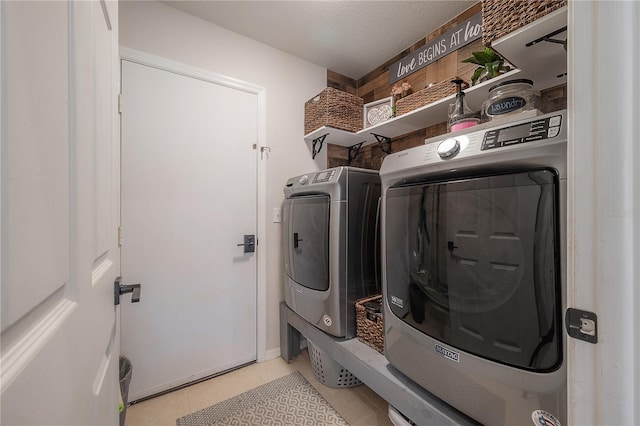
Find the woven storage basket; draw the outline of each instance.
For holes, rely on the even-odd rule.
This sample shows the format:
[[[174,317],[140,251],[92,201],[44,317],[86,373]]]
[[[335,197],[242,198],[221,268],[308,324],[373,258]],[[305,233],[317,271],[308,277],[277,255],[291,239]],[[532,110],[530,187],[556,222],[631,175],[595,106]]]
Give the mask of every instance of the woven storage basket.
[[[396,101],[396,116],[402,115],[421,107],[456,93],[456,85],[451,82],[452,80],[460,78],[458,77],[452,77],[449,79],[445,80],[432,84],[432,85]]]
[[[377,295],[356,301],[355,305],[356,311],[356,334],[359,340],[381,353],[384,353],[384,336],[383,317],[382,312],[366,312],[365,303],[369,302],[382,303],[382,295]]]
[[[363,125],[363,99],[352,94],[329,87],[324,90],[319,94],[305,103],[305,135],[323,126],[327,126],[347,131],[356,132],[362,129]]]
[[[483,44],[490,46],[492,42],[530,23],[555,10],[567,5],[567,0],[537,0],[533,1],[511,0],[482,0],[483,38]]]

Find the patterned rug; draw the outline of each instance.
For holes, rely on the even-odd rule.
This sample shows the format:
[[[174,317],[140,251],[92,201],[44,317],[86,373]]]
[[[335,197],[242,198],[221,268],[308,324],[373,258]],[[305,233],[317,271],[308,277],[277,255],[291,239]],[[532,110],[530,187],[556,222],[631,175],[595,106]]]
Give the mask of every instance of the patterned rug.
[[[287,376],[280,378],[222,402],[177,419],[176,426],[235,425],[307,425],[311,426],[322,425],[331,425],[348,426],[348,424],[298,371]]]

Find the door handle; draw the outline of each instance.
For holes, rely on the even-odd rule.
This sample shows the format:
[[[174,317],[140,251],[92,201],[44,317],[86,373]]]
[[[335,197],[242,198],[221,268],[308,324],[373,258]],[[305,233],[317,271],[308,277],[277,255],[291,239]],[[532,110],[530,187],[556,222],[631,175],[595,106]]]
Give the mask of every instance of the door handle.
[[[237,244],[237,246],[244,246],[243,253],[251,253],[255,252],[255,235],[244,235],[244,243],[240,244]]]
[[[140,301],[141,284],[124,285],[121,284],[121,278],[119,275],[114,282],[114,305],[120,305],[120,296],[128,293],[132,293],[131,303],[136,303]]]
[[[304,240],[302,239],[300,239],[298,235],[298,233],[294,233],[293,237],[294,241],[294,248],[298,248],[299,246],[299,242]]]

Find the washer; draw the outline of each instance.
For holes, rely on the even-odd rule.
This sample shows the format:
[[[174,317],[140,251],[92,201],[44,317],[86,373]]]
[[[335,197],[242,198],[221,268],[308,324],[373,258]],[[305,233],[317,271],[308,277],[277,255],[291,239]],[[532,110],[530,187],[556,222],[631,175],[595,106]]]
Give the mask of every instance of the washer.
[[[286,303],[292,310],[323,331],[336,337],[351,338],[356,336],[355,301],[380,292],[378,266],[377,216],[380,193],[380,179],[377,171],[345,167],[339,167],[289,178],[284,188],[283,242],[285,278],[284,289]]]

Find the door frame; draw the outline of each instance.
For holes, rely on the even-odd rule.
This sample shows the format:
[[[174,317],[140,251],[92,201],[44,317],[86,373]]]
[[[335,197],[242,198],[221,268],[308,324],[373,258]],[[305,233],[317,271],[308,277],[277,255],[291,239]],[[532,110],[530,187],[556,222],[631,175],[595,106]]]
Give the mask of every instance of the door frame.
[[[596,2],[568,1],[568,135],[567,306],[597,314],[597,344],[567,337],[568,395],[568,424],[640,424],[640,340],[634,332],[640,324],[640,268],[636,261],[640,256],[640,155],[637,142],[639,131],[637,99],[640,95],[640,85],[633,71],[640,62],[640,30],[636,23],[640,14],[640,4],[636,2]],[[599,60],[593,61],[595,51]]]
[[[256,193],[256,222],[256,325],[257,339],[256,344],[257,352],[256,356],[257,362],[267,361],[266,338],[267,329],[266,300],[266,249],[267,245],[266,230],[266,160],[268,156],[262,155],[266,147],[266,91],[264,87],[237,79],[154,55],[120,46],[120,61],[125,60],[207,82],[257,95],[257,131],[256,162],[257,172]],[[122,107],[126,109],[126,105]]]

